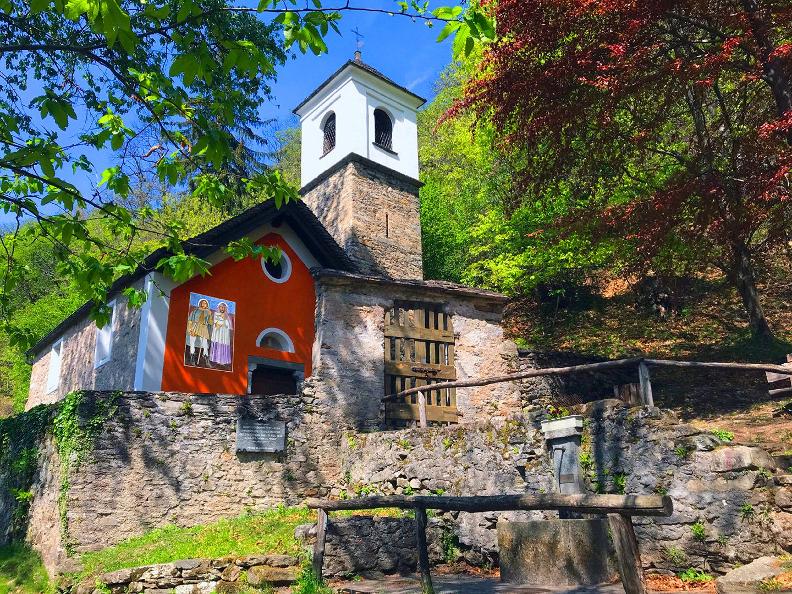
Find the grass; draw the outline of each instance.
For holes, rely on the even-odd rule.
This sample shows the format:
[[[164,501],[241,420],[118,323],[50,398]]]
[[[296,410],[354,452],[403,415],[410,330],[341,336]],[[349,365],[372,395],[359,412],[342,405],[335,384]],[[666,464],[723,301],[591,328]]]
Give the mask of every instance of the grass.
[[[316,513],[303,507],[284,507],[280,506],[260,513],[245,514],[234,518],[188,528],[182,528],[171,525],[153,530],[141,536],[131,538],[111,547],[99,551],[86,553],[81,556],[83,570],[76,578],[81,581],[88,577],[119,569],[168,562],[180,559],[199,558],[216,558],[231,555],[236,556],[271,553],[298,555],[302,547],[293,535],[297,525],[314,521]]]
[[[164,563],[181,559],[200,558],[213,558],[273,553],[299,556],[302,552],[302,545],[293,535],[298,524],[311,523],[316,519],[316,512],[307,508],[278,506],[263,512],[245,514],[229,519],[222,519],[213,523],[184,528],[171,525],[152,530],[138,537],[134,537],[100,551],[84,553],[80,558],[84,569],[73,578],[80,582],[90,577],[125,568]],[[345,517],[358,514],[403,517],[402,509],[379,509],[354,512],[335,512],[332,517]]]
[[[48,594],[55,591],[38,554],[25,545],[16,544],[0,547],[0,594]]]

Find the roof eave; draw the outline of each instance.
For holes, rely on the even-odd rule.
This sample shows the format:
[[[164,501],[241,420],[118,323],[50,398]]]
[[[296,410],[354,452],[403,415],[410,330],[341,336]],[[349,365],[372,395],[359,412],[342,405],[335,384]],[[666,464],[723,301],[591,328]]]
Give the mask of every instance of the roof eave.
[[[390,85],[416,101],[415,109],[419,108],[425,104],[427,100],[381,74],[363,67],[352,59],[345,63],[321,84],[291,111],[296,115],[301,116],[300,111],[307,105],[325,88],[331,84],[345,72],[348,68],[353,67],[364,73],[369,75]]]

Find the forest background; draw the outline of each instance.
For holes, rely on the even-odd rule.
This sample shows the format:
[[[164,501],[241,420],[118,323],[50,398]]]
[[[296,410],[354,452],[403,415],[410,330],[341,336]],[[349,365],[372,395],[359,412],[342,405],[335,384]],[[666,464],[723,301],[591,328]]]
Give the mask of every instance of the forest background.
[[[578,194],[574,172],[538,189],[525,182],[526,172],[536,171],[545,146],[504,142],[504,127],[491,112],[462,104],[486,68],[480,48],[466,56],[457,55],[436,82],[436,96],[419,115],[419,148],[423,186],[420,192],[425,278],[453,281],[502,291],[514,298],[505,324],[520,346],[544,350],[568,350],[605,357],[639,354],[717,359],[777,360],[792,349],[791,285],[792,249],[784,237],[752,262],[771,336],[761,335],[752,327],[733,279],[702,255],[711,248],[700,242],[665,237],[649,255],[629,233],[608,234],[594,227],[568,223],[587,208],[596,213],[598,191]],[[35,339],[44,335],[81,304],[84,297],[61,266],[62,256],[42,235],[32,234],[15,241],[15,259],[27,272],[10,297],[14,326]],[[134,178],[125,206],[132,211],[146,209],[158,223],[176,229],[185,240],[248,208],[262,199],[259,194],[240,187],[237,200],[219,207],[189,192],[181,193],[151,177]],[[243,125],[247,145],[239,146],[238,163],[278,171],[296,188],[299,184],[299,129],[252,118]],[[0,414],[10,414],[24,408],[30,371],[22,346],[4,332],[0,333]],[[646,198],[643,178],[606,173],[598,179],[618,179],[618,185],[601,184],[610,202],[626,204]],[[657,180],[672,176],[673,166],[657,162],[646,167]],[[140,250],[155,241],[144,234],[136,238]],[[668,138],[669,146],[680,141]]]

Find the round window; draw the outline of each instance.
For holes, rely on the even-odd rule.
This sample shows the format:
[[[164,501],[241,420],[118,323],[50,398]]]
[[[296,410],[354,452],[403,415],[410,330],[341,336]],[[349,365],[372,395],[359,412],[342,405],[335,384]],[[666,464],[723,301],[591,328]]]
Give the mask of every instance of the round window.
[[[292,269],[291,262],[288,256],[285,252],[281,251],[281,255],[278,262],[274,262],[265,258],[262,258],[261,263],[263,271],[268,278],[274,282],[278,283],[282,283],[288,280],[291,274]]]

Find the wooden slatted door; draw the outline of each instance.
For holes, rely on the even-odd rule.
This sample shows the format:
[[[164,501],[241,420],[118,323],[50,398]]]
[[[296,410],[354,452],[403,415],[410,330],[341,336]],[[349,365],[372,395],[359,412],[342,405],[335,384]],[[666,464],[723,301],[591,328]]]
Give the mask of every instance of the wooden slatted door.
[[[422,386],[456,379],[454,344],[454,334],[451,316],[444,312],[441,304],[414,302],[399,302],[385,314],[384,348],[385,366],[385,387],[386,395],[394,394],[411,387]],[[427,421],[454,423],[458,421],[455,388],[430,390],[425,391]],[[386,403],[386,416],[388,420],[410,421],[419,419],[418,396],[414,394],[402,400]]]

